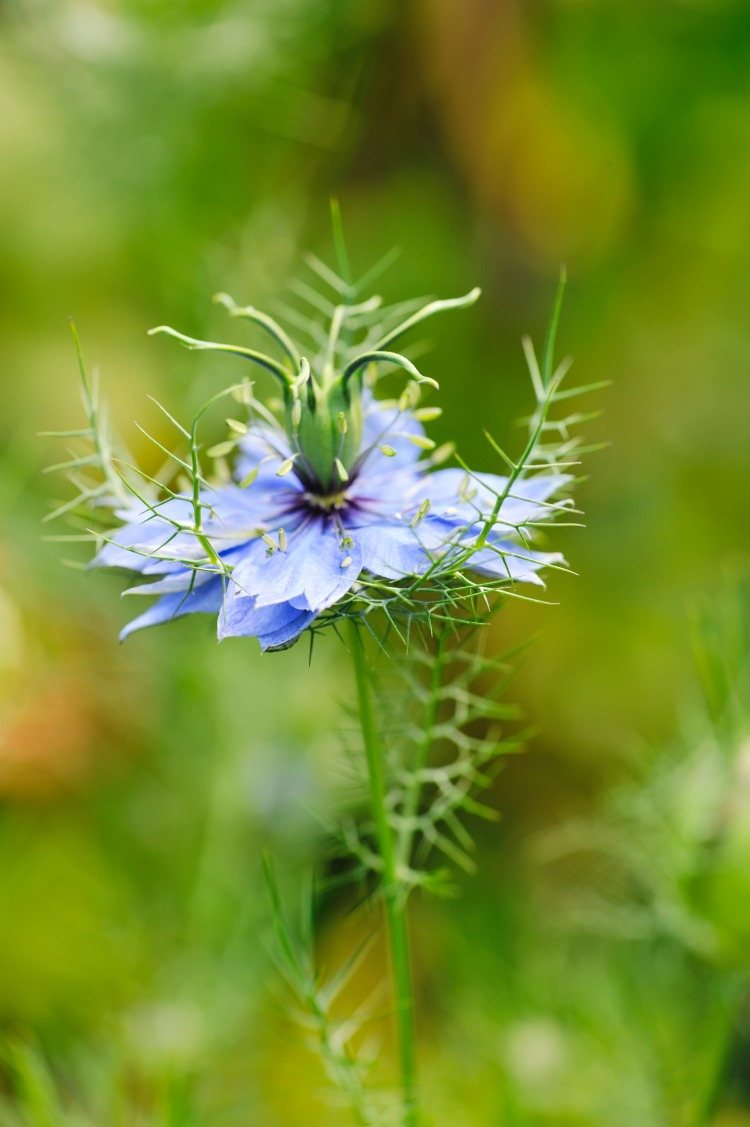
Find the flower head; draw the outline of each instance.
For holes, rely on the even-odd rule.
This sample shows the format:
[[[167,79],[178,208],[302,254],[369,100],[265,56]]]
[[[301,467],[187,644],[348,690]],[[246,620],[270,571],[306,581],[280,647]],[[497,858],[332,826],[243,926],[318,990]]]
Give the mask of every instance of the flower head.
[[[281,360],[238,346],[201,341],[162,327],[189,348],[235,353],[271,371],[281,384],[282,398],[275,411],[256,400],[251,383],[231,389],[247,409],[247,421],[229,420],[230,437],[209,453],[232,464],[230,475],[213,480],[201,470],[196,417],[190,430],[180,428],[190,441],[190,457],[179,462],[191,471],[190,489],[159,494],[131,482],[114,511],[118,525],[105,538],[93,562],[97,566],[123,568],[138,575],[140,581],[126,593],[157,597],[155,602],[124,629],[122,635],[198,611],[218,615],[218,636],[256,636],[263,649],[286,648],[306,630],[348,614],[384,609],[390,618],[438,613],[464,599],[520,583],[541,584],[540,570],[561,563],[562,556],[530,547],[536,525],[548,523],[566,502],[559,496],[571,478],[559,469],[559,459],[543,454],[547,412],[556,384],[550,374],[532,373],[540,391],[532,427],[534,438],[521,462],[509,461],[506,474],[475,473],[459,465],[440,467],[444,455],[425,434],[423,423],[440,412],[419,406],[422,384],[434,384],[403,355],[389,350],[397,337],[432,313],[473,303],[479,291],[444,302],[430,302],[404,317],[379,310],[379,299],[355,303],[349,286],[345,301],[331,309],[329,332],[311,363],[272,318],[218,296],[233,316],[246,317],[275,338]],[[375,378],[387,365],[405,370],[410,380],[399,399],[379,399],[375,393]]]

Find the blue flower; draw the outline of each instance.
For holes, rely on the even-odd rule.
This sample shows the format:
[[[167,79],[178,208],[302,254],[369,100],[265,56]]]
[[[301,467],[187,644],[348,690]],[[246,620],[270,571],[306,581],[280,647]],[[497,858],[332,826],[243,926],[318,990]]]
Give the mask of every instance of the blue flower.
[[[496,474],[472,474],[460,468],[436,469],[419,415],[406,396],[396,402],[377,401],[355,372],[352,379],[317,384],[303,364],[300,377],[285,386],[285,420],[278,424],[268,413],[252,419],[245,434],[237,441],[233,483],[202,488],[197,503],[202,518],[196,528],[196,499],[186,494],[151,504],[138,500],[117,514],[122,524],[96,556],[94,565],[127,569],[143,578],[127,594],[158,596],[157,601],[125,627],[121,636],[194,612],[218,614],[218,637],[254,636],[265,650],[287,647],[327,611],[378,581],[391,587],[423,575],[459,570],[495,583],[541,583],[540,569],[562,561],[559,554],[532,550],[528,541],[535,525],[564,503],[555,499],[570,478],[550,470],[510,481]]]

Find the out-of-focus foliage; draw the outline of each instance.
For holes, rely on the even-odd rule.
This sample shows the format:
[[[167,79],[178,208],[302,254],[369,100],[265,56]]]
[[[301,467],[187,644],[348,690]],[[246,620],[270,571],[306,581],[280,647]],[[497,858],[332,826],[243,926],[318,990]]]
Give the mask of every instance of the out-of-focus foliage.
[[[306,247],[328,255],[328,195],[340,197],[353,260],[362,268],[394,244],[405,251],[382,284],[387,299],[484,287],[473,313],[430,329],[445,414],[435,437],[458,438],[465,458],[481,469],[485,425],[503,442],[527,404],[520,334],[541,329],[561,259],[572,279],[561,336],[582,380],[613,379],[594,437],[612,440],[581,491],[590,528],[566,535],[566,552],[581,578],[557,577],[549,590],[559,608],[511,607],[498,618],[498,652],[542,629],[515,685],[538,730],[528,753],[510,760],[492,792],[504,820],[478,831],[479,877],[466,881],[460,903],[415,904],[424,1083],[439,1123],[747,1123],[750,1085],[741,1001],[749,955],[746,648],[736,624],[745,620],[728,595],[706,620],[717,637],[699,644],[709,706],[691,689],[689,603],[715,597],[724,562],[747,556],[750,473],[747,312],[750,298],[750,12],[744,0],[543,0],[426,0],[407,5],[378,0],[187,0],[27,0],[0,5],[0,288],[2,544],[0,548],[0,1012],[5,1030],[1,1123],[333,1123],[321,1071],[282,1020],[262,939],[269,911],[257,860],[263,845],[292,873],[326,850],[310,805],[324,810],[338,787],[337,701],[350,693],[335,645],[261,658],[250,643],[215,645],[207,622],[186,621],[118,648],[117,581],[60,566],[79,547],[39,541],[61,485],[40,470],[58,455],[33,432],[79,425],[75,365],[66,319],[75,316],[90,366],[98,363],[117,426],[143,461],[153,456],[129,420],[169,438],[148,392],[184,416],[217,385],[215,360],[184,355],[145,337],[147,327],[166,321],[212,338],[222,315],[206,300],[218,289],[257,305],[284,304],[284,285]],[[362,922],[333,897],[319,921],[322,963],[342,963]],[[378,947],[363,962],[351,995],[365,998],[383,976]]]

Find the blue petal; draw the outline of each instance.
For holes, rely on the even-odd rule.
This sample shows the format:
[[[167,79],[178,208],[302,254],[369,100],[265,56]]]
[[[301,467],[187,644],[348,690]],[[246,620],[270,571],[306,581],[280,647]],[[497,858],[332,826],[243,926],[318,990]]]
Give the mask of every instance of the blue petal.
[[[192,501],[189,497],[177,497],[157,505],[157,516],[149,509],[140,505],[117,514],[125,521],[94,559],[93,566],[117,567],[146,574],[168,574],[182,570],[181,560],[199,561],[205,557],[205,550],[195,534],[175,527],[175,522],[191,528],[195,519]],[[202,530],[220,556],[255,537],[259,529],[278,522],[278,513],[297,500],[297,490],[277,479],[274,489],[255,482],[258,488],[241,489],[234,485],[202,492]]]
[[[295,479],[278,478],[275,474],[273,480],[268,482],[258,480],[244,489],[231,484],[201,495],[201,500],[205,502],[202,518],[202,527],[212,538],[220,538],[223,533],[231,537],[246,532],[251,527],[266,523],[279,506],[294,503],[299,489]]]
[[[508,478],[491,474],[469,474],[458,468],[448,468],[431,474],[424,478],[416,497],[416,502],[427,496],[431,500],[433,513],[460,523],[470,524],[492,513],[499,497],[503,495],[508,487]],[[555,474],[544,474],[514,482],[497,515],[496,523],[518,526],[531,521],[543,519],[550,511],[548,499],[572,480],[569,475]],[[559,508],[565,503],[557,501],[552,507]]]
[[[358,543],[343,540],[341,531],[329,520],[313,519],[288,535],[288,549],[274,551],[269,554],[262,541],[254,545],[235,569],[232,578],[240,596],[255,597],[257,607],[294,601],[316,612],[333,605],[351,588],[358,576],[362,565]]]
[[[189,568],[181,566],[176,566],[168,574],[161,570],[159,579],[145,583],[141,583],[127,589],[123,594],[133,595],[165,594],[179,592],[184,592],[191,587],[201,586],[215,578],[225,574],[224,570],[213,564],[206,564],[196,568]],[[243,546],[223,553],[222,560],[226,565],[232,565],[243,550]],[[151,574],[146,570],[142,574]]]
[[[397,455],[389,460],[400,464],[416,462],[424,451],[410,440],[410,436],[424,437],[424,429],[411,411],[399,409],[397,402],[378,402],[367,391],[363,396],[364,407],[362,449],[374,448],[372,454],[368,456],[368,464],[378,464],[378,460],[388,457],[378,452],[377,447],[382,444],[392,447]]]
[[[378,523],[394,519],[401,519],[401,512],[415,510],[423,498],[419,491],[424,475],[422,468],[417,464],[400,468],[393,465],[394,459],[383,459],[391,463],[383,472],[371,473],[369,461],[357,477],[348,494],[355,505],[347,516],[347,524],[353,528],[372,523]]]
[[[137,513],[130,516],[127,523],[113,533],[110,542],[104,545],[92,562],[92,566],[115,567],[133,571],[144,571],[149,564],[157,568],[167,561],[167,571],[173,558],[194,558],[196,541],[192,535],[179,532],[168,520],[152,516],[148,510],[139,509]],[[188,518],[186,509],[185,517],[172,519],[192,520],[192,512]]]
[[[435,556],[444,546],[446,538],[442,530],[436,535],[433,527],[424,522],[416,530],[403,522],[384,523],[362,526],[354,532],[361,554],[362,566],[372,574],[390,579],[401,579],[405,577],[424,573],[433,563]]]
[[[228,593],[218,621],[218,635],[220,640],[232,636],[250,636],[257,637],[263,650],[283,648],[291,644],[316,617],[314,612],[296,607],[287,602],[258,608],[253,600]]]
[[[251,427],[239,444],[239,455],[235,464],[235,472],[238,480],[242,480],[249,472],[255,470],[258,474],[256,483],[272,484],[284,480],[278,478],[277,472],[281,465],[292,454],[286,433],[267,425],[256,425]]]
[[[119,635],[122,641],[133,632],[146,627],[160,624],[191,613],[217,613],[221,608],[223,596],[223,585],[220,579],[212,577],[211,581],[196,587],[191,591],[164,595],[145,612],[125,626]]]

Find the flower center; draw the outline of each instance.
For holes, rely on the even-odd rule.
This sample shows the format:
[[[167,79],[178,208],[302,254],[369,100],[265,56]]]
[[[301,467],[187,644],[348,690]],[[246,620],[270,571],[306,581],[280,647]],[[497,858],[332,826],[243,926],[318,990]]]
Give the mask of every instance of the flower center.
[[[305,500],[310,507],[318,512],[328,513],[345,508],[348,502],[348,498],[345,492],[342,491],[323,495],[309,492],[304,493]]]

